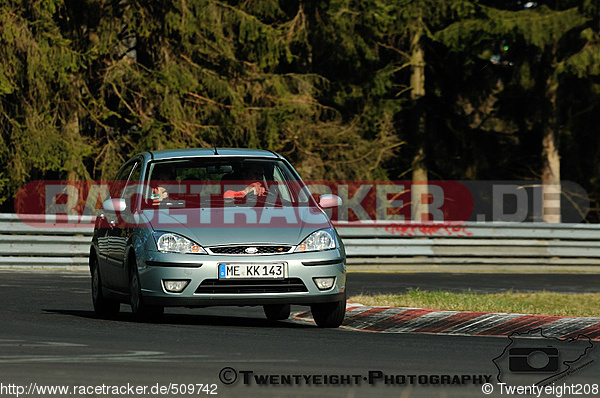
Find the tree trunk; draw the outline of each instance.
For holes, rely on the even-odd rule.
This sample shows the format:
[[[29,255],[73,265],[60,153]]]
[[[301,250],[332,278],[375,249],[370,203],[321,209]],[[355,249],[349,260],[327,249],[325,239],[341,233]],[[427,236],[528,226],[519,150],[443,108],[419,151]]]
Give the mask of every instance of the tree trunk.
[[[411,98],[414,104],[413,111],[413,121],[412,125],[414,129],[415,153],[412,162],[412,170],[411,219],[414,221],[426,221],[428,216],[428,179],[427,170],[425,164],[425,134],[426,134],[424,98],[425,94],[425,55],[421,40],[423,34],[422,19],[420,16],[417,21],[417,25],[411,40],[411,75],[410,79],[411,89]]]
[[[556,139],[556,132],[553,126],[545,126],[542,144],[543,169],[542,172],[542,201],[543,221],[549,223],[561,223],[561,192],[560,169],[560,159]]]
[[[77,207],[80,199],[81,192],[76,189],[74,189],[76,185],[75,181],[79,181],[80,177],[78,174],[82,160],[78,157],[79,153],[73,150],[76,148],[78,138],[80,139],[79,115],[77,111],[70,111],[67,115],[65,123],[63,127],[63,134],[68,138],[71,148],[68,148],[70,159],[66,161],[67,179],[68,182],[66,187],[68,215],[78,215]]]
[[[72,146],[72,148],[76,148],[77,139],[80,138],[79,123],[79,115],[77,111],[70,111],[66,117],[65,123],[63,127],[63,135],[68,138],[69,142]],[[70,153],[71,157],[67,162],[66,166],[67,174],[67,180],[74,181],[81,179],[77,172],[82,161],[77,157],[78,153],[74,153],[71,149]]]
[[[560,159],[557,141],[558,135],[557,102],[557,84],[550,82],[548,88],[549,112],[544,126],[542,144],[542,217],[544,222],[551,223],[561,223],[561,192],[560,169]]]

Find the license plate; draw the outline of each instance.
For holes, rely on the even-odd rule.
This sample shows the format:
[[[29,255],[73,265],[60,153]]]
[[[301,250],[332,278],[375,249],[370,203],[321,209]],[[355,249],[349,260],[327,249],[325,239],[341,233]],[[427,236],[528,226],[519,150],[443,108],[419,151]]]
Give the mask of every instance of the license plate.
[[[219,279],[284,279],[286,275],[285,263],[253,264],[227,264],[221,263],[219,266]]]

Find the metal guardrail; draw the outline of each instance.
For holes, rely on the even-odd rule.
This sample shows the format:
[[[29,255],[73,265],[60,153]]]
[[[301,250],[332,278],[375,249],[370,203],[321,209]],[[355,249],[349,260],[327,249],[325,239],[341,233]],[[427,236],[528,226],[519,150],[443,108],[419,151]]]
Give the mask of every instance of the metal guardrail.
[[[336,225],[345,244],[350,268],[376,270],[434,271],[479,272],[485,271],[546,272],[550,271],[571,272],[600,272],[600,225],[582,224],[508,223],[472,223],[413,223],[391,224],[374,227],[368,226],[364,227]]]
[[[63,216],[59,218],[59,223],[49,223],[44,216],[32,215],[0,214],[0,268],[36,267],[72,267],[87,266],[91,238],[93,231],[93,217],[89,216],[79,217]],[[77,226],[64,226],[70,224],[77,224]]]
[[[338,223],[336,227],[342,238],[346,248],[349,269],[424,271],[493,271],[511,269],[515,271],[575,271],[600,272],[600,225],[581,224],[505,223],[476,223],[378,223]],[[82,219],[63,216],[59,223],[49,224],[43,215],[20,216],[13,214],[0,214],[0,267],[63,267],[86,266],[93,226],[93,219],[90,215]],[[67,223],[79,223],[75,227]]]

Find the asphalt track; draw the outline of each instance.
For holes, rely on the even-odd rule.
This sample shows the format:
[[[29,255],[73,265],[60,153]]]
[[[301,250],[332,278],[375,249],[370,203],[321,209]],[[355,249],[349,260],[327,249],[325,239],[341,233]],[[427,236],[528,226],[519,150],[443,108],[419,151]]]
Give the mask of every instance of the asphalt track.
[[[393,334],[360,332],[342,329],[322,330],[309,323],[296,321],[270,322],[265,319],[260,308],[169,309],[162,324],[144,324],[133,322],[126,306],[117,320],[110,321],[95,319],[91,306],[87,273],[0,272],[0,396],[16,396],[7,387],[21,385],[114,386],[172,386],[180,384],[216,384],[217,396],[245,397],[249,396],[390,397],[483,397],[482,388],[467,381],[466,385],[410,384],[411,376],[435,383],[436,377],[482,375],[491,376],[496,391],[490,396],[510,396],[500,393],[497,377],[508,373],[505,367],[499,370],[493,360],[502,354],[511,341],[504,337],[469,337],[403,333]],[[408,287],[435,288],[460,287],[452,277],[444,284],[440,276],[432,283],[431,275],[410,276],[396,273],[405,285],[389,286],[391,276],[379,274],[382,282],[377,290],[368,287],[378,279],[350,274],[350,294],[361,292],[399,291]],[[313,384],[257,386],[255,378],[250,377],[250,384],[244,384],[243,371],[253,372],[253,376],[273,375],[272,382],[281,381],[280,375],[318,375],[358,377],[352,385]],[[600,383],[600,349],[593,347],[584,353],[586,362],[595,361],[560,380],[560,384]],[[236,369],[238,381],[228,386],[219,380],[219,372],[226,367]],[[589,291],[596,281],[587,274],[584,279],[574,275],[573,283],[585,283],[582,288],[575,286],[565,291]],[[559,346],[561,358],[581,357],[580,346]],[[388,386],[381,379],[372,384],[362,378],[379,371],[388,376]],[[524,384],[539,381],[539,375],[525,374]],[[155,396],[207,396],[197,391],[193,394],[164,394]],[[557,277],[562,290],[570,285],[568,278]],[[421,287],[417,282],[419,278],[428,283]],[[545,281],[538,288],[549,290]],[[114,394],[98,394],[94,396],[121,396]],[[313,383],[324,382],[316,377]]]

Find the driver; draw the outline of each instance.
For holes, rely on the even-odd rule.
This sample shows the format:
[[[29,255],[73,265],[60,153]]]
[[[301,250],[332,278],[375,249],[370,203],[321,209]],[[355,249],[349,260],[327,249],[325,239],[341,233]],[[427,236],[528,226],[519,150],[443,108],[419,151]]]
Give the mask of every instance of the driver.
[[[266,194],[266,190],[263,185],[263,176],[262,167],[259,165],[253,164],[255,165],[249,165],[243,172],[245,182],[251,182],[246,188],[240,191],[235,191],[229,190],[224,193],[223,198],[237,198],[244,197],[251,193],[257,196],[261,196]]]
[[[160,202],[168,198],[169,194],[166,188],[162,186],[174,181],[175,179],[175,171],[171,168],[161,168],[153,172],[151,184],[152,190],[152,194],[150,197],[153,205],[159,205]]]

